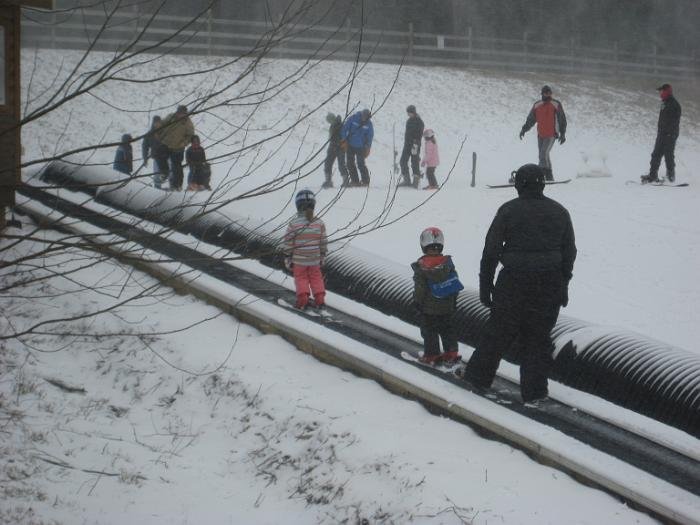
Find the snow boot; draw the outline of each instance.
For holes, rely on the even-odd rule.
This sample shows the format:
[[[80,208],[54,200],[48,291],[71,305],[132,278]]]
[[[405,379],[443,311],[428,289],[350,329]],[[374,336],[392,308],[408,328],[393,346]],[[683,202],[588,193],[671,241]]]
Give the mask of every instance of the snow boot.
[[[440,361],[442,356],[439,354],[426,354],[422,353],[419,357],[418,359],[421,363],[431,365],[436,365]]]
[[[320,188],[325,189],[333,188],[333,184],[331,180],[330,179],[326,179]]]
[[[674,183],[675,181],[675,170],[673,169],[669,170],[667,170],[666,175],[667,178],[669,182]]]
[[[401,174],[402,180],[396,185],[402,187],[411,186],[411,182],[410,178],[408,174]]]
[[[443,362],[448,365],[452,365],[456,364],[461,361],[461,356],[456,349],[451,351],[448,351],[443,353],[441,357]]]
[[[654,173],[649,173],[651,174],[641,176],[641,183],[644,184],[650,183],[659,182],[658,175]]]
[[[413,177],[413,184],[412,182],[413,187],[417,189],[419,187],[421,176],[420,174],[414,174]]]
[[[543,172],[544,170],[545,177],[545,181],[554,181],[553,173],[551,168],[542,168]]]

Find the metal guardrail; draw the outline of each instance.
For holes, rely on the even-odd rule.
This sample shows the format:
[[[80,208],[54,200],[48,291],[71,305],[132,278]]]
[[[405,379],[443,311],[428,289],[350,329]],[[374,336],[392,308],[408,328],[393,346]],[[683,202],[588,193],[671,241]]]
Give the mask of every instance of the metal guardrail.
[[[499,39],[472,35],[471,27],[465,36],[377,30],[317,25],[310,26],[297,24],[275,28],[270,23],[248,20],[215,19],[209,14],[197,19],[161,14],[146,28],[149,14],[139,12],[137,4],[130,8],[122,9],[108,18],[104,11],[86,9],[69,13],[33,13],[22,20],[22,45],[26,47],[84,49],[100,34],[92,49],[102,51],[115,51],[133,43],[135,51],[155,47],[153,51],[186,54],[224,55],[265,52],[271,56],[295,58],[306,58],[316,53],[321,56],[330,54],[333,59],[348,60],[356,58],[361,33],[363,45],[359,57],[379,62],[397,63],[404,59],[408,64],[456,67],[472,67],[518,71],[542,71],[574,74],[608,76],[616,75],[695,79],[700,78],[700,59],[696,53],[686,56],[662,55],[655,52],[635,54],[621,51],[615,46],[611,49],[577,46],[573,40],[563,45],[530,41],[525,33],[521,39]],[[166,42],[177,31],[182,31]]]

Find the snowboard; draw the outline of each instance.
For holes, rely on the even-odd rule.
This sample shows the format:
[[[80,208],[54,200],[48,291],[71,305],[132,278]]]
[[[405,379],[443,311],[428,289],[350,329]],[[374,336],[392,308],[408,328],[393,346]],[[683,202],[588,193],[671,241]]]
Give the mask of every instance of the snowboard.
[[[655,186],[678,187],[688,187],[690,183],[671,183],[664,179],[661,179],[657,182],[643,183],[639,181],[632,180],[626,181],[626,184],[636,184],[642,186]]]
[[[563,184],[568,183],[572,180],[570,179],[564,179],[566,180],[549,181],[545,181],[545,185]],[[498,188],[503,188],[514,187],[514,184],[508,183],[510,184],[496,185],[486,185],[488,189],[489,188],[491,189]]]
[[[326,308],[316,309],[314,306],[310,306],[303,310],[300,309],[282,298],[278,298],[276,302],[279,306],[292,310],[302,315],[321,321],[339,323],[333,316]]]
[[[438,364],[434,365],[421,362],[418,357],[405,351],[401,351],[401,356],[404,360],[415,363],[426,368],[435,370],[458,377],[460,377],[459,372],[467,365],[461,360],[456,363],[451,365],[443,364]]]

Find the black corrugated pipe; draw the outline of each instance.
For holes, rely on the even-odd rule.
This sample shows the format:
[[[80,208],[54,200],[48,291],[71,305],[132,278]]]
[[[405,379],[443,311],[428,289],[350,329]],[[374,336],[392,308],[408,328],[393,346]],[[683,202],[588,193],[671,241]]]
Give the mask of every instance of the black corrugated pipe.
[[[552,332],[555,342],[553,378],[570,386],[590,393],[683,430],[700,438],[700,356],[632,332],[620,331],[561,316]],[[203,241],[261,261],[274,268],[283,269],[280,248],[280,219],[268,224],[226,216],[216,211],[208,212],[206,206],[192,201],[181,193],[162,192],[139,184],[100,186],[97,192],[94,185],[116,180],[116,172],[101,167],[82,167],[55,161],[43,170],[42,177],[49,182],[94,195],[96,201],[199,238]],[[412,306],[412,274],[409,268],[346,245],[331,252],[326,261],[325,272],[328,289],[410,323],[416,324],[416,314]],[[458,297],[456,315],[460,341],[475,347],[489,311],[479,303],[478,291],[465,289]],[[517,347],[506,358],[517,363]]]

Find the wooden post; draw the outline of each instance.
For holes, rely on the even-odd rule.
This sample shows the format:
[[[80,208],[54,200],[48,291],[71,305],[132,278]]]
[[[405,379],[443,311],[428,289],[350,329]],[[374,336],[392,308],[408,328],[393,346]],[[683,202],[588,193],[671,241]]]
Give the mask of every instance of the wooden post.
[[[3,4],[0,8],[0,45],[2,49],[0,53],[0,67],[2,71],[0,78],[0,132],[0,207],[1,225],[5,227],[5,218],[6,208],[15,205],[15,188],[20,180],[20,130],[19,126],[20,114],[20,7],[16,5],[7,5]]]
[[[409,60],[410,58],[412,62],[413,54],[414,36],[413,23],[409,21],[409,31],[408,35],[409,37],[408,54]]]

